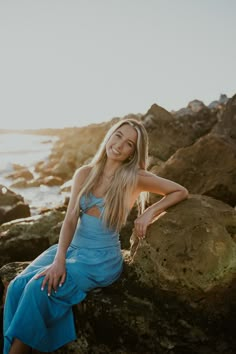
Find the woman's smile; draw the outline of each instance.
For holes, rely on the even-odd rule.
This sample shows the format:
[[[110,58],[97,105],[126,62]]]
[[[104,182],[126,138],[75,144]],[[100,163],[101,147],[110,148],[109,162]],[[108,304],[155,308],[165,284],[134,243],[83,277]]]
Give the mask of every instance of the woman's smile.
[[[120,161],[124,161],[128,158],[133,154],[136,147],[137,137],[137,133],[135,129],[127,124],[124,124],[124,125],[114,132],[107,143],[106,148],[108,158],[114,159],[114,157],[119,159]]]
[[[120,155],[120,152],[113,147],[111,149],[114,154],[116,155]]]

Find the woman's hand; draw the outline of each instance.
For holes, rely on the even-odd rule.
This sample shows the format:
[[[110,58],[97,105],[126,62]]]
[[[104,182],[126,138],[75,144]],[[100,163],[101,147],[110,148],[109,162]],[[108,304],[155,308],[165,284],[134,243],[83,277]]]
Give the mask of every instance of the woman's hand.
[[[144,213],[138,217],[134,222],[134,231],[138,238],[142,239],[145,238],[148,225],[151,223],[153,218],[152,213],[147,210]]]
[[[43,291],[47,283],[48,289],[48,296],[50,296],[52,291],[52,289],[56,292],[58,288],[58,286],[60,287],[62,286],[64,282],[66,277],[66,273],[65,262],[54,260],[54,261],[47,269],[40,273],[35,276],[35,279],[39,279],[39,278],[44,276],[43,282],[42,283],[41,290]]]

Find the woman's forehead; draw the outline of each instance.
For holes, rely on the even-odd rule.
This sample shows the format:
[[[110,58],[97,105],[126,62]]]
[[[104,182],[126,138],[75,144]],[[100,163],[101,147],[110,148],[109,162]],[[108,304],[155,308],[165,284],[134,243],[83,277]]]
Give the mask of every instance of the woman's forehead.
[[[123,124],[122,126],[117,129],[117,131],[120,131],[126,138],[130,139],[135,142],[137,141],[137,133],[136,129],[128,124]]]

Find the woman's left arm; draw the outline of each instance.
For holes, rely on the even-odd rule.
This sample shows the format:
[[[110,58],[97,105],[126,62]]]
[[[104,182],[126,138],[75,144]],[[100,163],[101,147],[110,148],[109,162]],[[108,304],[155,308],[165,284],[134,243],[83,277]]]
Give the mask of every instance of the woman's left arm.
[[[147,171],[143,170],[139,172],[137,188],[139,193],[145,191],[160,195],[163,195],[163,198],[159,201],[153,204],[146,209],[143,214],[138,217],[135,221],[135,229],[136,233],[139,238],[144,238],[145,236],[148,225],[152,223],[158,215],[159,215],[171,206],[176,204],[188,197],[188,191],[186,188],[179,184],[170,180],[157,176]]]

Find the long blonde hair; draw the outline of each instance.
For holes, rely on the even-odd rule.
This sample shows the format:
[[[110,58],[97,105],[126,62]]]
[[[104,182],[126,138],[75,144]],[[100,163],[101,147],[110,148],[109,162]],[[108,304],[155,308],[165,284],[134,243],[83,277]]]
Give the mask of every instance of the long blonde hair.
[[[146,170],[148,157],[148,136],[146,130],[142,124],[137,120],[135,115],[128,115],[110,128],[107,133],[96,154],[89,165],[92,167],[86,180],[77,197],[77,213],[79,210],[79,202],[82,195],[88,196],[92,192],[103,172],[107,160],[106,145],[113,133],[118,129],[125,124],[128,124],[136,130],[137,134],[137,141],[135,150],[131,159],[125,160],[119,168],[118,168],[104,197],[104,204],[105,206],[102,215],[102,220],[107,227],[119,231],[121,227],[125,224],[130,210],[129,205],[131,196],[137,183],[138,170],[142,169]],[[148,195],[148,193],[142,192],[137,199],[139,214],[143,212]]]

